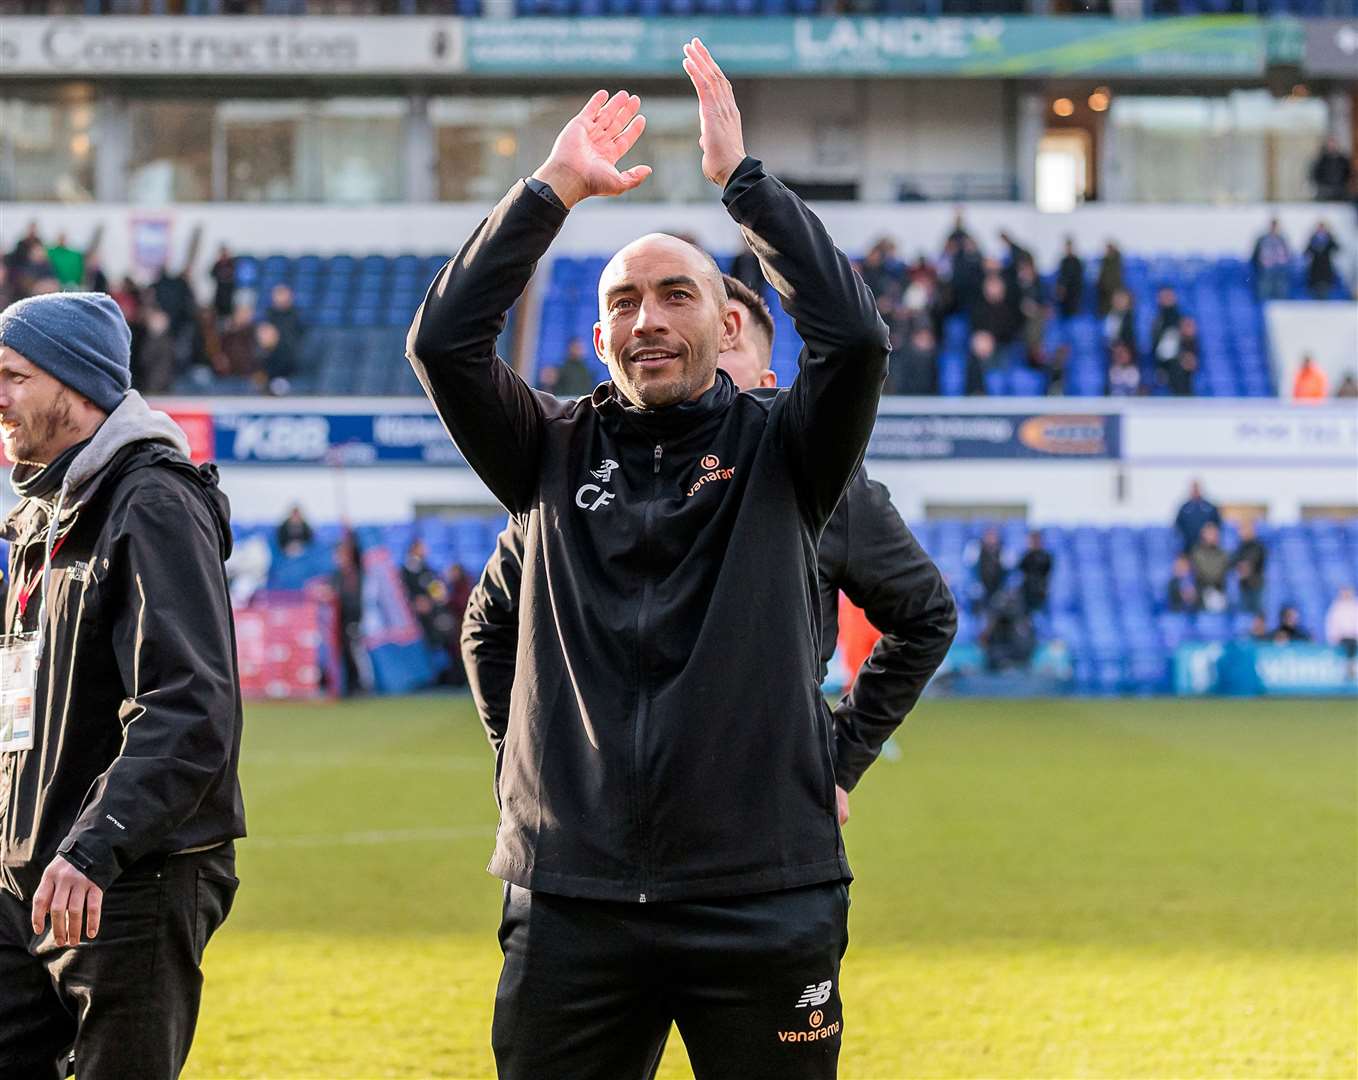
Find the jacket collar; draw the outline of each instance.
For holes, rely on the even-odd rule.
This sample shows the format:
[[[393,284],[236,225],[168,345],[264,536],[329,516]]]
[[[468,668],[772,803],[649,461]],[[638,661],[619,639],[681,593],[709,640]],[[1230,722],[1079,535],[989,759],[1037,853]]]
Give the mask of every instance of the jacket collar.
[[[717,369],[715,384],[697,399],[658,409],[646,409],[633,405],[624,398],[611,381],[598,386],[590,400],[605,425],[614,430],[641,435],[650,438],[666,438],[692,431],[726,410],[737,395],[733,382],[725,372]]]

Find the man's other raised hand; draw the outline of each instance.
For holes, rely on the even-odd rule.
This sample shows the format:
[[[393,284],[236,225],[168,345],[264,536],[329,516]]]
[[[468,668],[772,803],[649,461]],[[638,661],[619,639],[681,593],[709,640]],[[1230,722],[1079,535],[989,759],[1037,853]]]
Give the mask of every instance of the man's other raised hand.
[[[611,96],[601,89],[591,97],[582,110],[571,119],[560,132],[546,161],[533,173],[533,177],[548,184],[568,209],[589,195],[614,196],[637,188],[653,171],[646,164],[619,171],[616,163],[631,150],[645,128],[645,117],[640,112],[640,98],[622,90]]]
[[[698,95],[700,120],[700,146],[703,150],[702,171],[708,179],[723,188],[735,169],[746,156],[741,119],[730,83],[701,40],[696,37],[684,47],[683,68],[689,76]]]

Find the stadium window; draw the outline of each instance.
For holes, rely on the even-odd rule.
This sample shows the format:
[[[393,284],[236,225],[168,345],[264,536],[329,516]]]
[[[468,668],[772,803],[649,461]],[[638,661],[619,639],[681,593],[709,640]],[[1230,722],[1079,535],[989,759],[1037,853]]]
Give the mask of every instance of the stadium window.
[[[493,202],[520,177],[528,174],[544,159],[562,125],[580,106],[574,95],[533,97],[442,97],[429,100],[429,114],[435,141],[438,199],[445,201]],[[630,201],[692,202],[706,197],[706,183],[693,166],[698,129],[695,110],[688,99],[647,97],[645,111],[647,119],[644,159],[655,171],[650,181],[626,197]]]
[[[218,124],[225,168],[225,197],[230,201],[264,202],[383,203],[403,198],[403,133],[407,104],[403,99],[339,99],[322,102],[298,101],[229,101],[219,107]]]
[[[1107,112],[1110,137],[1109,180],[1113,199],[1129,202],[1176,202],[1243,203],[1262,201],[1303,201],[1311,195],[1306,172],[1329,121],[1326,101],[1315,97],[1276,98],[1264,90],[1242,90],[1218,97],[1163,97],[1117,96]]]
[[[210,103],[131,100],[127,109],[130,132],[127,185],[129,201],[146,205],[178,201],[205,201],[212,197],[212,127],[215,106]]]
[[[0,201],[90,201],[93,197],[95,157],[97,149],[93,135],[97,106],[80,88],[68,88],[61,93],[62,100],[39,101],[14,98],[0,99]]]

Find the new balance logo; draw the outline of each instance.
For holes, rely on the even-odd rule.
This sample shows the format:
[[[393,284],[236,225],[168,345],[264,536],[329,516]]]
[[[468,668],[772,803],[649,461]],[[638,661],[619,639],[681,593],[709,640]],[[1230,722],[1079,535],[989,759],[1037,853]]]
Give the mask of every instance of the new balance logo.
[[[828,980],[817,984],[811,984],[806,987],[797,1003],[797,1008],[803,1008],[822,1005],[830,999],[832,988],[832,981]]]

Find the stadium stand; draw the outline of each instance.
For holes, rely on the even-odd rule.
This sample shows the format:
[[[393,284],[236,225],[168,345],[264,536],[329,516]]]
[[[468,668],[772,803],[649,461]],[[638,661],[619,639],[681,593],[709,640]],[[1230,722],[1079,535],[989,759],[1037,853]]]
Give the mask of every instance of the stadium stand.
[[[1225,612],[1174,612],[1167,609],[1166,586],[1180,541],[1172,526],[1048,526],[1039,531],[1054,560],[1047,609],[1034,615],[1039,640],[1063,642],[1073,663],[1075,692],[1098,694],[1148,694],[1168,691],[1170,658],[1176,647],[1189,642],[1222,642],[1247,636],[1252,616],[1240,611],[1234,576],[1230,583],[1232,608]],[[1270,626],[1283,604],[1296,605],[1304,626],[1319,637],[1329,604],[1340,588],[1358,580],[1358,521],[1318,520],[1272,527],[1260,522],[1258,535],[1270,552],[1263,603]],[[475,578],[491,553],[505,517],[431,518],[384,526],[361,526],[357,531],[362,548],[385,547],[397,561],[417,535],[427,543],[429,565],[441,573],[458,563]],[[975,574],[967,562],[967,550],[991,524],[1000,530],[1004,551],[1015,558],[1022,550],[1029,527],[1024,521],[988,522],[938,520],[913,523],[911,529],[945,574],[961,602],[957,647],[976,646],[984,621],[968,601]],[[269,590],[295,590],[334,571],[333,550],[342,532],[337,524],[316,526],[316,543],[303,554],[287,558],[276,550],[275,523],[234,526],[238,542],[260,535],[275,549],[268,582]],[[1233,526],[1226,526],[1224,544],[1229,551],[1239,542]],[[1007,585],[1017,585],[1018,572],[1011,571]]]
[[[1261,306],[1254,294],[1249,263],[1239,258],[1206,258],[1124,257],[1124,280],[1134,300],[1139,341],[1148,344],[1158,288],[1172,286],[1199,323],[1202,366],[1197,378],[1197,394],[1216,397],[1268,397],[1277,393],[1270,367]],[[558,362],[572,336],[588,340],[598,312],[594,286],[606,260],[602,257],[555,259],[543,300],[536,369]],[[1097,397],[1105,392],[1106,353],[1099,319],[1094,311],[1098,260],[1088,262],[1083,310],[1069,319],[1054,318],[1047,324],[1047,348],[1070,346],[1064,393]],[[945,397],[963,394],[969,325],[966,316],[954,315],[945,320],[940,361],[940,390]],[[1016,345],[1007,365],[987,376],[987,391],[993,395],[1042,395],[1047,393],[1047,375],[1026,365]],[[770,303],[776,326],[773,368],[784,386],[794,377],[801,344],[788,317],[777,303]],[[1298,257],[1292,264],[1291,296],[1307,300],[1304,261]],[[1043,279],[1049,296],[1055,273],[1047,273]],[[596,365],[600,380],[607,377],[602,365]],[[1344,295],[1342,284],[1336,286],[1335,296]],[[719,258],[725,270],[731,260]]]

